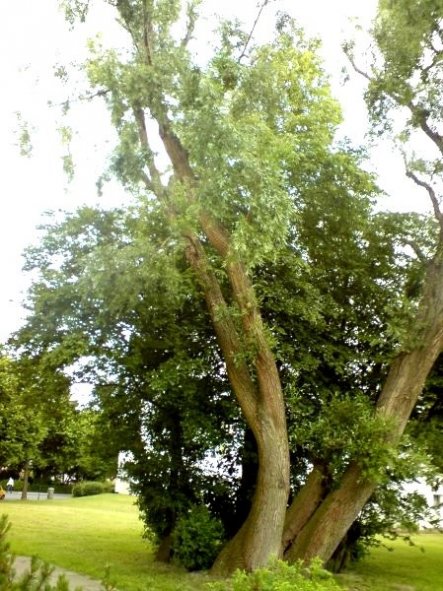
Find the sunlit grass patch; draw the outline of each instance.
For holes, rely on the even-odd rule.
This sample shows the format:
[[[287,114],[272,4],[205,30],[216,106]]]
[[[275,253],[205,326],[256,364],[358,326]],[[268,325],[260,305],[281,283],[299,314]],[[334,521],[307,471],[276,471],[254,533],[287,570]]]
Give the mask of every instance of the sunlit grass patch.
[[[108,494],[88,497],[49,501],[8,502],[1,506],[2,512],[8,514],[12,527],[9,535],[12,551],[18,555],[35,555],[55,565],[99,579],[103,577],[106,565],[111,565],[111,577],[119,589],[126,591],[148,590],[173,591],[179,589],[195,591],[203,587],[204,576],[189,575],[179,569],[154,562],[151,544],[141,536],[143,529],[133,497]]]
[[[385,544],[391,551],[384,547],[373,549],[370,555],[364,560],[352,567],[348,573],[339,577],[340,581],[349,585],[353,591],[436,591],[443,588],[443,535],[438,533],[430,534],[425,533],[413,537],[414,546],[411,546],[399,539]]]

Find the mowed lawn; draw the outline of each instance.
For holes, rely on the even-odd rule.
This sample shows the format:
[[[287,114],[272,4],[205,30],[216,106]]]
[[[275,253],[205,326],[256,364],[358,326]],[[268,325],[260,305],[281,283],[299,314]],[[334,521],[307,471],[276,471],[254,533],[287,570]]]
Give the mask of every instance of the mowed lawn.
[[[148,541],[142,539],[143,526],[138,517],[138,510],[131,496],[107,494],[73,499],[46,501],[8,501],[0,506],[1,513],[7,514],[12,525],[9,536],[12,551],[17,555],[36,556],[55,565],[102,580],[107,565],[111,566],[111,577],[118,589],[125,591],[151,590],[156,591],[199,590],[208,579],[204,576],[188,574],[180,569],[156,563],[153,559],[152,549]]]
[[[443,591],[443,533],[424,533],[420,535],[412,536],[413,546],[400,539],[385,542],[386,547],[374,548],[368,557],[355,565],[344,575],[339,577],[341,584],[346,583],[352,591]],[[387,547],[393,550],[389,551]]]
[[[152,546],[140,536],[143,529],[133,497],[107,494],[73,499],[48,501],[9,501],[0,505],[0,512],[8,514],[12,526],[9,536],[13,552],[18,555],[36,555],[48,562],[99,579],[103,577],[107,565],[111,565],[111,577],[120,591],[204,591],[208,576],[204,574],[189,574],[176,567],[158,564],[153,559]],[[424,534],[413,538],[417,545],[412,547],[401,541],[386,543],[396,551],[390,552],[383,548],[374,549],[369,557],[338,578],[339,583],[346,589],[353,591],[443,591],[443,534]]]

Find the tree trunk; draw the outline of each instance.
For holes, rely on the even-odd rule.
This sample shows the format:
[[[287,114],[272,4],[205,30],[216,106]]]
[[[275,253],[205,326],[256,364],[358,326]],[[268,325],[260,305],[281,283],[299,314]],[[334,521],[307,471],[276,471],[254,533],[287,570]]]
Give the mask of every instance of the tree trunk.
[[[27,496],[29,480],[29,475],[30,471],[29,462],[26,462],[26,463],[23,469],[23,486],[21,496],[21,500],[27,500]]]
[[[263,416],[261,422],[261,436],[257,442],[259,457],[259,466],[257,482],[250,513],[240,529],[233,539],[227,543],[216,560],[212,569],[213,574],[224,575],[231,573],[237,569],[251,570],[267,564],[271,558],[281,556],[281,539],[288,494],[288,475],[287,444],[286,431],[277,431],[267,417]]]
[[[282,548],[285,558],[287,557],[290,547],[294,540],[312,516],[320,504],[326,493],[325,478],[324,472],[320,466],[315,466],[308,477],[306,482],[295,497],[287,511],[282,539]]]
[[[429,266],[424,285],[422,299],[415,320],[415,325],[409,338],[410,350],[398,355],[391,365],[387,379],[377,404],[377,413],[392,422],[392,427],[386,438],[389,444],[396,445],[403,433],[410,415],[425,384],[426,379],[442,349],[443,343],[443,265],[441,247]],[[376,482],[365,476],[362,469],[355,462],[351,462],[343,477],[339,488],[328,495],[294,541],[287,553],[287,558],[290,562],[300,559],[308,561],[317,556],[325,563],[330,559],[344,536],[376,488]]]
[[[301,560],[308,562],[318,556],[325,562],[329,560],[350,526],[357,516],[375,488],[375,484],[371,481],[363,480],[360,468],[354,463],[348,468],[339,488],[328,495],[296,538],[286,553],[285,558],[290,562]]]
[[[155,557],[155,561],[169,563],[172,557],[172,536],[173,535],[169,534],[162,538],[156,550]]]
[[[258,469],[258,460],[257,445],[252,430],[247,426],[245,426],[243,438],[243,444],[240,453],[240,464],[241,476],[239,486],[236,495],[235,503],[232,511],[225,511],[223,517],[223,525],[228,539],[232,538],[237,532],[240,526],[246,519],[250,511],[257,481]]]

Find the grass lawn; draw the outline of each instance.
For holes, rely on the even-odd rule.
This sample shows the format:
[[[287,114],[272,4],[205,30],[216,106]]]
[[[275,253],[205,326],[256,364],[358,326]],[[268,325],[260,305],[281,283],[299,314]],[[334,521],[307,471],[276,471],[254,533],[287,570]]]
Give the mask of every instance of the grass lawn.
[[[421,534],[412,538],[416,546],[410,546],[404,541],[398,540],[391,542],[386,542],[386,546],[394,550],[390,551],[383,547],[377,548],[372,551],[369,557],[357,564],[344,575],[339,577],[341,583],[349,586],[352,591],[436,591],[443,590],[443,535],[438,533],[432,534]]]
[[[205,584],[209,579],[205,574],[189,574],[175,567],[154,563],[150,543],[141,538],[142,526],[132,497],[108,494],[56,501],[9,501],[0,507],[2,513],[8,514],[12,526],[9,536],[13,552],[19,555],[36,555],[48,562],[99,579],[103,577],[106,565],[111,565],[111,576],[120,591],[204,591]],[[370,556],[338,579],[343,588],[352,591],[438,591],[443,588],[443,534],[424,534],[415,537],[416,547],[411,547],[399,540],[388,544],[396,550],[390,553],[385,548],[374,549]]]
[[[188,574],[179,569],[154,562],[149,542],[141,538],[143,527],[138,518],[138,511],[132,496],[107,494],[102,495],[51,501],[9,501],[0,507],[0,511],[7,514],[12,525],[9,536],[12,551],[18,555],[35,555],[52,564],[99,579],[103,577],[106,565],[111,565],[111,577],[118,589],[126,591],[150,590],[157,591],[199,591],[208,579],[203,575]]]

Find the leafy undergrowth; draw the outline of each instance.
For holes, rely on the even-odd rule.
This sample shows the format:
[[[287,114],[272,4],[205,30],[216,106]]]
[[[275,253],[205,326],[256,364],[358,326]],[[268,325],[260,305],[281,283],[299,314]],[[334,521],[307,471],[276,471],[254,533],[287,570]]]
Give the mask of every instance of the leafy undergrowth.
[[[313,562],[309,569],[304,568],[301,564],[288,565],[287,563],[279,561],[268,568],[259,569],[251,573],[237,572],[230,580],[217,582],[208,584],[208,591],[340,591],[340,589],[334,580],[331,574],[324,570],[318,562]]]

